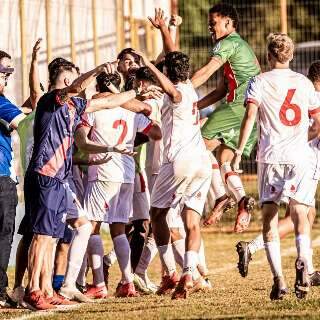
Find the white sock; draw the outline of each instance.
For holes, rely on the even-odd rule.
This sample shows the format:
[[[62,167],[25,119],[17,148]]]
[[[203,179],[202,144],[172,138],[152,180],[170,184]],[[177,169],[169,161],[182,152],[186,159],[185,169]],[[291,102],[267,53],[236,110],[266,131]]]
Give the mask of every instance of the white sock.
[[[103,268],[103,244],[100,235],[91,235],[88,244],[87,252],[88,256],[91,261],[93,277],[93,284],[96,286],[103,286],[105,285],[104,281]]]
[[[122,277],[121,282],[124,284],[133,282],[133,276],[132,272],[130,256],[131,254],[130,246],[127,238],[125,234],[120,235],[113,238],[114,249],[116,254],[120,269],[122,273]]]
[[[212,174],[211,185],[215,199],[216,200],[225,195],[226,193],[225,186],[221,176],[219,163],[218,162],[212,152],[208,151],[209,156],[211,160],[212,166]]]
[[[167,245],[159,246],[158,249],[161,262],[164,269],[167,274],[171,276],[176,270],[175,260],[173,252],[172,245],[170,244]]]
[[[80,271],[79,273],[76,281],[79,285],[84,286],[86,285],[86,279],[88,264],[88,256],[86,252],[83,259],[82,267],[81,265]]]
[[[191,251],[185,251],[184,262],[183,273],[188,273],[193,274],[198,264],[199,260],[199,256],[198,252],[189,250]]]
[[[263,249],[264,248],[264,244],[263,235],[261,234],[254,239],[250,241],[248,246],[251,254],[253,254],[258,251]]]
[[[308,273],[311,274],[315,272],[315,270],[313,264],[313,250],[314,249],[310,248],[309,253],[310,259],[309,257],[308,269]]]
[[[298,257],[302,257],[302,258],[306,259],[308,271],[310,274],[309,267],[312,269],[312,257],[310,254],[310,249],[311,243],[310,238],[308,235],[304,234],[300,234],[296,236],[296,245],[297,249]]]
[[[280,242],[279,240],[275,240],[277,241],[265,242],[264,244],[267,257],[272,273],[274,277],[283,277],[281,259]]]
[[[113,247],[112,250],[107,254],[103,257],[103,260],[106,265],[110,267],[117,261],[117,257],[114,249]]]
[[[232,170],[230,162],[225,162],[221,167],[221,174],[224,178],[228,188],[230,192],[231,192],[238,202],[246,195],[242,182],[238,174],[236,173]]]
[[[66,275],[64,281],[64,286],[75,287],[76,280],[79,274],[80,269],[82,265],[83,259],[86,252],[87,247],[89,238],[92,230],[92,226],[90,222],[89,222],[75,229],[75,235],[71,243],[68,256],[68,261]]]
[[[201,240],[198,257],[198,268],[201,274],[201,275],[206,276],[208,274],[208,270],[206,262],[205,253],[204,242],[202,238],[201,239]]]
[[[158,251],[154,238],[148,237],[144,247],[138,264],[136,268],[135,273],[139,275],[143,275],[146,273],[147,269],[158,252]]]
[[[172,247],[175,260],[178,265],[182,268],[183,268],[183,264],[185,251],[185,239],[180,239],[172,243]]]

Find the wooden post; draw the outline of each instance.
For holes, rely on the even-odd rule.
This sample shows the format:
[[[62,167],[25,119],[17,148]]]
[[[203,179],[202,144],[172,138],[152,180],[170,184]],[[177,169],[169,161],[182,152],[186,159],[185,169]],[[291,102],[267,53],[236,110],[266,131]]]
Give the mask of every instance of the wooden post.
[[[28,94],[28,81],[27,58],[26,37],[26,31],[25,10],[25,2],[24,0],[20,0],[19,3],[20,26],[20,37],[21,55],[21,59],[22,81],[22,91],[23,101],[27,100]]]
[[[152,36],[153,34],[150,23],[151,22],[147,21],[143,23],[145,24],[144,25],[146,34],[146,43],[147,55],[149,59],[150,59],[154,58],[155,54],[153,51],[153,47]]]
[[[117,0],[116,5],[116,14],[117,34],[117,52],[119,52],[123,49],[125,45],[125,40],[124,19],[123,20],[124,9],[123,0]]]
[[[45,8],[46,26],[46,33],[47,51],[47,64],[49,64],[51,62],[52,58],[52,54],[51,35],[51,26],[50,22],[51,14],[51,9],[50,0],[46,0],[45,3]]]
[[[73,9],[74,5],[74,0],[70,0],[69,5],[69,19],[70,37],[70,41],[71,57],[71,61],[76,64],[76,49],[75,45],[74,28],[74,13]]]
[[[179,14],[178,9],[178,0],[171,0],[171,14],[177,15]],[[179,50],[180,46],[180,37],[179,28],[178,26],[176,33],[176,39],[175,44],[176,42],[176,49]]]
[[[285,0],[280,0],[280,16],[281,32],[287,34],[287,1]]]
[[[131,46],[132,48],[136,48],[136,44],[135,39],[136,41],[135,32],[135,23],[133,15],[132,4],[132,0],[129,0],[129,14],[130,32],[130,38]]]
[[[99,64],[99,48],[97,32],[97,28],[96,11],[96,0],[92,0],[92,18],[93,36],[93,42],[94,58],[95,66],[98,66]]]

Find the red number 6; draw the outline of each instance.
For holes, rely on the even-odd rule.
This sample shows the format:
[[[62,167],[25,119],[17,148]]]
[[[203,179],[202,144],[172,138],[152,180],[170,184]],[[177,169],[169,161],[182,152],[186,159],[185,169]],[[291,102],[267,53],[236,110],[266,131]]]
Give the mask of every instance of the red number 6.
[[[282,123],[286,126],[294,126],[298,124],[300,122],[301,118],[301,110],[299,106],[295,104],[291,104],[291,101],[296,89],[289,89],[287,93],[287,95],[280,109],[279,116]],[[287,117],[287,110],[292,110],[294,113],[294,118],[290,121]]]

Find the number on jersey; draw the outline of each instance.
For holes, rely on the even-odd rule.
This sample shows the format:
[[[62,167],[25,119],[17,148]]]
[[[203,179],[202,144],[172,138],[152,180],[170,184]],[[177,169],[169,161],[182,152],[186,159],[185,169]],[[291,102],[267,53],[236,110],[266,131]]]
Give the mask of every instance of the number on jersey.
[[[113,124],[113,128],[116,129],[120,126],[122,127],[122,131],[117,143],[117,145],[122,144],[125,139],[126,136],[128,131],[128,127],[126,121],[122,120],[116,120]]]
[[[298,124],[301,120],[301,109],[298,105],[294,104],[291,103],[294,94],[296,90],[297,89],[289,89],[286,96],[285,100],[282,105],[279,112],[280,121],[286,126],[294,126]],[[293,112],[294,116],[289,119],[288,118],[288,111],[291,110],[291,115]]]

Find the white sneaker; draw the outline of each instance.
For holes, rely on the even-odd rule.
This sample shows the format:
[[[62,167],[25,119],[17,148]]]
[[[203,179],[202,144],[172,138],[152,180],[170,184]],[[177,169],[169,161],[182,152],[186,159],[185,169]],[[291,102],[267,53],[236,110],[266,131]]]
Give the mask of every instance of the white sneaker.
[[[26,306],[23,300],[25,293],[25,288],[23,286],[19,286],[14,289],[13,290],[10,296],[11,296],[11,299],[18,304],[18,306],[26,307]]]
[[[72,287],[62,286],[59,292],[59,294],[68,299],[71,300],[83,303],[88,303],[93,302],[93,301],[80,292],[76,287]]]
[[[142,275],[134,274],[134,282],[136,289],[137,289],[145,294],[154,294],[158,290],[158,286],[151,282],[147,275],[148,274]]]

